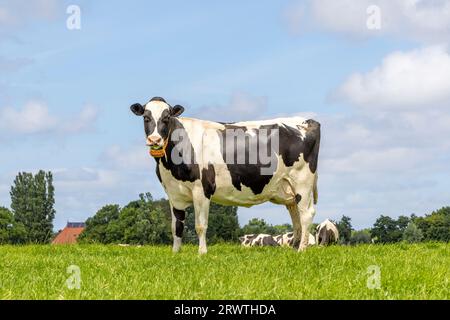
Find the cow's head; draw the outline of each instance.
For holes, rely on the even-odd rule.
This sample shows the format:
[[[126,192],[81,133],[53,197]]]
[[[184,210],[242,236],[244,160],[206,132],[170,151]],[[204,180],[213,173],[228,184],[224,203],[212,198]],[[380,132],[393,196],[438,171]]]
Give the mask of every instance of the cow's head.
[[[158,97],[154,97],[144,106],[138,103],[133,104],[130,108],[133,113],[138,116],[143,116],[145,133],[147,138],[147,145],[154,149],[158,149],[163,147],[165,143],[169,138],[170,131],[173,124],[173,119],[183,113],[184,109],[181,105],[170,106],[163,98]]]

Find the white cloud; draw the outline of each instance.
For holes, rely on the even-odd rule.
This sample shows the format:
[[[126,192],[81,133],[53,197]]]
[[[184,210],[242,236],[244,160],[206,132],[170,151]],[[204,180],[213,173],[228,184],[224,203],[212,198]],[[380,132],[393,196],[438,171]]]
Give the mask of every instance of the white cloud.
[[[16,0],[12,1],[4,0],[0,2],[0,26],[13,27],[23,25],[32,20],[38,19],[51,20],[57,15],[57,10],[60,3],[56,0]]]
[[[60,128],[64,131],[70,133],[77,133],[92,130],[93,126],[97,119],[98,113],[98,108],[92,105],[85,105],[79,113],[74,115],[69,121],[64,121],[64,128]]]
[[[131,171],[144,170],[148,170],[153,173],[155,168],[155,161],[150,157],[148,148],[143,141],[142,145],[125,148],[118,145],[113,145],[107,148],[100,156],[100,160],[108,167],[119,169],[126,169]]]
[[[393,171],[414,169],[419,165],[424,164],[428,157],[418,149],[412,147],[408,148],[400,147],[389,147],[387,146],[383,149],[358,149],[344,157],[339,157],[328,159],[325,158],[323,162],[323,167],[332,168],[334,173],[375,173],[388,174]],[[407,163],[404,159],[408,159]]]
[[[6,107],[0,109],[0,132],[7,134],[19,134],[27,135],[34,134],[57,133],[79,133],[92,129],[97,117],[97,109],[90,105],[85,106],[78,114],[72,115],[68,118],[64,118],[51,114],[47,105],[38,101],[29,101],[24,105],[22,109],[17,110],[16,108]]]
[[[203,119],[207,119],[226,122],[229,121],[241,121],[261,118],[261,117],[267,109],[267,97],[253,96],[247,93],[241,92],[234,92],[231,96],[229,103],[227,105],[205,106],[193,111],[195,116],[197,116]]]
[[[30,134],[46,132],[53,130],[58,124],[57,118],[49,114],[49,111],[47,106],[35,101],[30,101],[20,111],[10,107],[7,107],[0,110],[0,130],[3,132],[8,132],[22,134]]]
[[[337,96],[344,99],[357,106],[381,109],[393,108],[410,110],[414,108],[433,108],[442,103],[450,101],[450,56],[443,46],[433,46],[406,52],[395,52],[385,57],[380,66],[367,73],[356,73],[350,76],[337,90]]]
[[[450,34],[450,0],[329,0],[310,0],[305,2],[296,1],[288,7],[285,19],[291,31],[313,28],[351,36],[362,37],[389,35],[404,37],[426,43],[448,41]],[[373,5],[379,6],[381,15],[381,30],[370,30],[366,27],[369,15],[366,10]]]

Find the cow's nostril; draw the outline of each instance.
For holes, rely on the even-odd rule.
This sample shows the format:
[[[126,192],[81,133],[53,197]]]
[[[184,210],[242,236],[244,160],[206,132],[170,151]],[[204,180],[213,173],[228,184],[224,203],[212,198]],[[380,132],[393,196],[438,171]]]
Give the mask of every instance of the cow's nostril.
[[[161,142],[162,138],[158,136],[149,136],[148,138],[147,136],[147,141],[150,145],[155,144],[157,144]]]

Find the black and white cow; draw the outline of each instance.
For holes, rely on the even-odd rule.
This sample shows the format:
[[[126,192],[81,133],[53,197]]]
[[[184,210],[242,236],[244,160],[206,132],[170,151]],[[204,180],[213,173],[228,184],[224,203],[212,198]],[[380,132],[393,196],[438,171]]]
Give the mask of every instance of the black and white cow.
[[[290,246],[290,247],[294,246],[294,232],[289,232],[284,234],[275,236],[274,238],[277,243],[281,246]],[[314,236],[310,233],[308,233],[308,246],[315,245],[316,243]]]
[[[156,173],[168,196],[172,212],[173,251],[179,252],[184,225],[186,208],[193,205],[195,213],[195,226],[199,239],[199,253],[207,253],[206,234],[210,201],[224,205],[232,205],[250,207],[267,201],[287,206],[293,223],[295,242],[300,242],[299,250],[305,249],[308,244],[308,232],[300,233],[308,229],[316,212],[314,206],[317,202],[317,169],[320,139],[320,124],[314,120],[297,117],[259,121],[239,122],[230,124],[178,117],[184,110],[183,106],[176,105],[172,107],[163,98],[155,97],[144,105],[137,103],[130,107],[133,113],[143,118],[147,144],[155,151],[152,155],[160,154],[156,160]],[[235,145],[229,144],[229,140],[238,141]]]
[[[272,235],[265,234],[248,234],[250,235],[245,235],[239,238],[241,245],[248,247],[255,246],[279,246],[279,245]]]
[[[332,222],[328,219],[325,220],[316,227],[316,243],[319,245],[328,245],[333,243],[337,243],[337,242],[339,238],[339,233],[337,228],[333,222]]]

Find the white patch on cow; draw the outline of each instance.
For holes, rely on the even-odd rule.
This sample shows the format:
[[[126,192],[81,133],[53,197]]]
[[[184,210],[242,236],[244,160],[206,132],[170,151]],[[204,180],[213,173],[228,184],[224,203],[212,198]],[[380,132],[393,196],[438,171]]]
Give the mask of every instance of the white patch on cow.
[[[183,210],[192,205],[192,190],[195,183],[200,183],[200,181],[193,182],[185,181],[180,181],[176,179],[172,176],[171,172],[164,167],[160,160],[159,166],[159,170],[164,189],[168,195],[171,203],[174,207],[180,210]]]
[[[313,236],[310,232],[309,234],[309,240],[308,245],[309,245],[311,246],[316,244],[316,241],[314,235]]]
[[[251,245],[252,246],[264,246],[266,245],[263,240],[272,238],[271,240],[273,240],[272,236],[268,234],[259,234],[252,240]]]
[[[274,238],[280,246],[293,246],[294,234],[293,232],[289,232],[282,235],[278,235],[275,237]],[[309,232],[308,245],[311,246],[316,244],[315,237],[310,233]]]
[[[178,237],[175,235],[173,235],[174,239],[173,243],[173,247],[172,249],[174,253],[179,252],[180,249],[182,244],[182,238]]]
[[[146,104],[145,109],[150,111],[155,122],[157,124],[159,119],[160,119],[163,112],[165,110],[169,109],[169,108],[168,104],[162,101],[151,101]],[[148,136],[152,136],[161,137],[157,131],[157,126],[156,124],[154,131]]]

